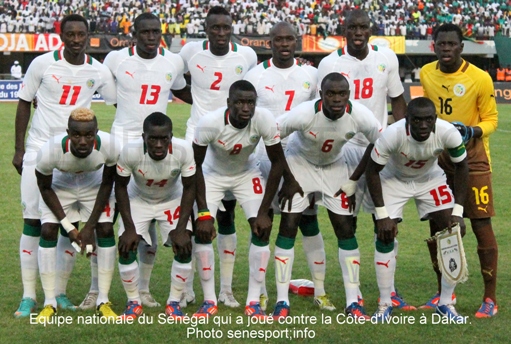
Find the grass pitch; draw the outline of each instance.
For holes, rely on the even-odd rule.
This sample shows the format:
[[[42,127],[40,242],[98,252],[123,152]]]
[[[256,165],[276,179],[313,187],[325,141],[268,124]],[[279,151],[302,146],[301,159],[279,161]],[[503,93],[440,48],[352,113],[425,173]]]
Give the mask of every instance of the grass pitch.
[[[475,319],[474,314],[481,302],[483,287],[476,250],[476,242],[469,225],[464,242],[470,274],[469,280],[456,288],[458,313],[469,316],[467,325],[449,325],[436,323],[431,311],[394,312],[393,324],[381,325],[349,323],[343,314],[344,304],[344,290],[337,255],[337,242],[324,208],[320,208],[319,220],[326,248],[328,266],[325,284],[326,289],[337,308],[334,312],[321,311],[314,306],[311,297],[290,296],[292,316],[286,324],[249,324],[242,307],[235,309],[219,306],[219,315],[205,324],[170,324],[160,315],[165,308],[144,308],[145,314],[143,321],[132,324],[100,324],[91,311],[61,311],[57,319],[61,323],[46,326],[30,324],[30,319],[14,319],[13,315],[22,296],[22,288],[19,265],[19,240],[22,228],[19,189],[20,179],[12,165],[16,103],[1,103],[1,146],[8,147],[0,152],[3,168],[0,177],[3,196],[0,200],[1,245],[0,250],[1,299],[3,303],[0,309],[0,337],[3,342],[37,343],[54,341],[75,343],[168,342],[211,342],[228,343],[240,340],[278,342],[313,340],[317,343],[370,343],[411,342],[474,343],[487,340],[509,343],[510,299],[507,292],[511,287],[509,263],[511,259],[511,235],[509,231],[511,195],[506,175],[511,169],[508,151],[511,144],[511,106],[500,105],[499,129],[491,138],[493,169],[493,183],[497,216],[492,220],[499,245],[499,269],[498,292],[499,314],[493,319]],[[424,238],[428,236],[428,224],[419,222],[414,206],[411,202],[407,207],[404,221],[399,227],[399,255],[396,276],[396,285],[409,304],[420,305],[436,292],[436,284]],[[357,236],[362,256],[360,279],[367,310],[370,315],[376,309],[378,293],[373,264],[373,230],[369,215],[362,213],[359,217]],[[238,232],[238,250],[233,287],[234,294],[241,303],[245,301],[248,283],[247,255],[249,228],[242,212],[238,210],[236,221]],[[151,282],[152,295],[164,306],[168,296],[170,282],[171,250],[160,245]],[[88,259],[79,256],[68,287],[68,297],[78,305],[89,289],[90,272]],[[168,104],[168,114],[173,119],[175,136],[183,138],[189,111],[188,105]],[[310,278],[299,235],[296,244],[293,278]],[[121,313],[127,300],[116,270],[110,294],[116,312]],[[115,109],[96,102],[93,107],[98,117],[100,130],[109,131]],[[272,311],[276,296],[273,260],[269,261],[267,283],[270,300],[268,312]],[[196,299],[203,300],[198,277],[195,277]],[[280,218],[276,216],[271,242],[273,248]],[[41,288],[38,283],[38,312],[41,308],[44,298]],[[197,310],[197,303],[183,310],[191,314]],[[218,282],[218,263],[216,277]]]

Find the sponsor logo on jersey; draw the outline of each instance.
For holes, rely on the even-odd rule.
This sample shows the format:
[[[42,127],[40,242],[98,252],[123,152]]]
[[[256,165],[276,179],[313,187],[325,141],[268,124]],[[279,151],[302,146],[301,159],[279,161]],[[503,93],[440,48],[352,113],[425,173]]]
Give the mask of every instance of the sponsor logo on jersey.
[[[239,65],[235,67],[235,72],[237,75],[241,75],[243,72],[243,66]]]
[[[172,73],[168,72],[170,73],[168,73],[165,75],[165,79],[167,82],[171,82],[173,78]]]
[[[309,81],[305,81],[303,84],[303,89],[308,90],[310,90],[311,86],[311,85]]]
[[[466,87],[462,84],[456,84],[453,88],[453,92],[456,96],[461,97],[466,94]]]
[[[265,89],[269,90],[273,93],[274,93],[274,89],[275,85],[270,86],[272,87],[268,86],[265,86]]]
[[[442,89],[443,87],[448,93],[449,91],[450,85],[445,86],[447,85],[442,85]]]
[[[378,71],[382,73],[385,72],[386,68],[386,65],[384,64],[379,64],[377,67]]]
[[[134,78],[134,74],[135,72],[132,73],[126,70],[125,73],[126,74],[132,78],[133,80]]]
[[[89,89],[92,89],[93,88],[95,84],[95,80],[93,79],[89,79],[86,83],[86,84]]]
[[[252,135],[249,140],[252,143],[256,143],[258,142],[260,137],[257,135]]]
[[[356,133],[354,132],[347,132],[345,136],[346,140],[349,140],[354,137]]]
[[[180,169],[173,169],[171,172],[171,176],[175,177],[176,176],[180,173]]]

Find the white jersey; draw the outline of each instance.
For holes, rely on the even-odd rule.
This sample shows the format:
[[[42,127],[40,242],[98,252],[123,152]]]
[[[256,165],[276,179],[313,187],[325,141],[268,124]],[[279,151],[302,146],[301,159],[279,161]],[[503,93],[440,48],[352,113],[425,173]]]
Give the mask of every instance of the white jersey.
[[[384,130],[387,126],[388,115],[387,104],[387,96],[393,98],[402,94],[404,90],[399,77],[399,65],[398,60],[394,52],[388,48],[369,45],[369,53],[363,60],[359,60],[349,54],[346,47],[333,52],[322,60],[318,67],[318,85],[320,85],[324,77],[332,72],[338,72],[345,76],[349,83],[350,91],[350,99],[355,100],[361,103],[371,110],[380,123]],[[357,135],[352,142],[365,147],[368,143],[363,136]]]
[[[280,135],[273,115],[266,109],[256,107],[254,115],[247,126],[241,129],[235,128],[229,121],[229,112],[227,107],[223,107],[207,114],[200,120],[195,131],[194,143],[200,146],[208,146],[208,148],[203,166],[203,170],[205,174],[214,174],[222,176],[234,176],[253,169],[257,169],[257,161],[252,153],[262,137],[265,146],[271,146],[280,142]]]
[[[193,150],[191,144],[183,140],[174,137],[169,146],[167,156],[162,160],[157,161],[152,159],[147,152],[142,138],[125,145],[120,155],[117,167],[117,175],[125,177],[132,176],[128,188],[128,192],[130,199],[137,198],[145,202],[153,204],[157,204],[174,199],[180,199],[182,192],[182,185],[180,176],[185,177],[189,177],[194,175],[196,171]]]
[[[171,89],[180,90],[186,86],[186,82],[183,76],[184,72],[184,64],[180,56],[164,49],[160,48],[156,57],[151,59],[141,58],[136,51],[136,46],[110,52],[103,63],[111,70],[116,80],[117,88],[117,108],[115,117],[112,127],[112,133],[120,131],[127,132],[130,138],[141,136],[143,122],[147,116],[154,112],[166,113]]]
[[[79,192],[79,188],[92,187],[98,187],[102,179],[102,170],[103,166],[112,166],[116,165],[119,155],[120,147],[110,134],[98,130],[93,150],[90,155],[85,158],[78,158],[71,153],[71,142],[67,134],[61,134],[50,138],[40,149],[36,169],[37,171],[46,176],[53,175],[52,185],[64,189],[75,189]]]
[[[37,108],[34,113],[29,131],[26,145],[28,149],[38,150],[51,136],[57,135],[66,131],[69,115],[74,109],[84,107],[89,109],[93,94],[97,91],[101,94],[107,104],[115,104],[116,89],[113,77],[109,69],[90,56],[85,54],[85,62],[81,65],[72,65],[65,60],[62,49],[42,55],[33,60],[28,69],[18,95],[20,99],[30,102],[37,96]]]
[[[283,138],[291,135],[287,147],[287,153],[295,155],[300,155],[313,165],[324,166],[332,163],[339,159],[342,147],[358,133],[362,133],[370,143],[374,143],[380,135],[381,127],[370,110],[360,103],[353,101],[348,102],[344,115],[335,121],[326,117],[322,110],[322,102],[320,98],[312,101],[305,102],[278,118],[277,122]]]
[[[393,176],[398,179],[408,181],[414,180],[415,181],[419,180],[423,177],[427,178],[433,174],[443,172],[438,165],[438,156],[446,149],[448,150],[451,160],[455,163],[462,161],[466,156],[465,148],[459,131],[450,123],[441,119],[437,119],[434,131],[430,135],[426,141],[420,142],[414,140],[410,133],[409,129],[406,125],[406,120],[402,119],[391,126],[383,133],[376,143],[371,154],[371,158],[377,163],[386,166],[381,173],[386,176]]]
[[[191,109],[191,115],[189,123],[196,126],[200,118],[204,115],[209,112],[225,106],[228,95],[229,88],[235,81],[242,80],[246,73],[257,64],[257,56],[253,49],[230,42],[231,48],[227,54],[222,56],[217,56],[211,53],[209,49],[209,41],[205,40],[200,42],[189,42],[182,48],[179,54],[183,58],[185,65],[185,72],[189,71],[192,77],[191,91],[193,99],[193,103]]]

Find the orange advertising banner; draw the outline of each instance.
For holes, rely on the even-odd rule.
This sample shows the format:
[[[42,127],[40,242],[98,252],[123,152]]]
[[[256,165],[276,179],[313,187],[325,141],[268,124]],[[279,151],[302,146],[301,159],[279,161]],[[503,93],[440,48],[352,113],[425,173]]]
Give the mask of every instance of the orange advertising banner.
[[[345,38],[342,36],[329,36],[325,38],[311,35],[304,35],[302,38],[302,52],[311,53],[329,53],[345,46]],[[405,36],[372,36],[369,41],[372,45],[383,46],[389,48],[397,54],[405,54]]]
[[[62,46],[62,42],[59,35],[55,34],[0,34],[0,52],[45,52],[60,49]]]

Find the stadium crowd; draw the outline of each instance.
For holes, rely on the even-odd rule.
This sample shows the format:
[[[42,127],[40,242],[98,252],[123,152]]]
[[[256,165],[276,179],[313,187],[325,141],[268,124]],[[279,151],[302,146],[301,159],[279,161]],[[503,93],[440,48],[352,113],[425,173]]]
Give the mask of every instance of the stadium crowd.
[[[268,34],[273,26],[280,21],[287,21],[295,25],[299,34],[325,35],[342,35],[344,22],[347,12],[353,9],[360,8],[368,12],[374,24],[374,35],[405,36],[409,39],[431,39],[432,32],[438,24],[451,22],[463,28],[465,36],[477,39],[490,39],[499,34],[511,37],[511,21],[509,17],[511,2],[507,0],[455,0],[443,1],[421,0],[417,1],[405,0],[362,1],[358,0],[316,0],[312,1],[300,0],[164,0],[157,1],[145,0],[98,0],[94,1],[76,0],[55,0],[51,1],[31,0],[0,0],[0,33],[39,33],[60,32],[60,23],[64,15],[74,13],[82,15],[88,19],[90,32],[97,33],[131,34],[134,19],[143,12],[151,12],[160,18],[163,32],[187,37],[205,37],[204,26],[205,17],[210,6],[223,5],[230,11],[234,21],[233,34],[261,35]]]

